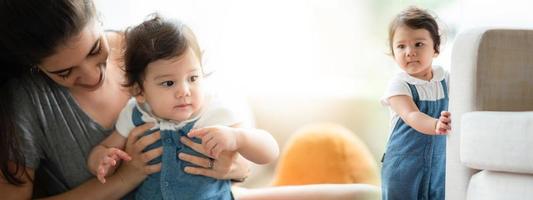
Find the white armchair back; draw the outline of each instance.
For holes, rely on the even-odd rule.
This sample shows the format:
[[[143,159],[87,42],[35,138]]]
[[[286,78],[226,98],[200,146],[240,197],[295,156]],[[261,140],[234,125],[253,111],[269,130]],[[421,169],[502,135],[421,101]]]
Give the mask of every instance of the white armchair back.
[[[479,187],[480,183],[472,186],[476,186],[469,189],[469,184],[472,179],[488,182],[503,183],[494,180],[504,180],[498,178],[501,174],[493,169],[485,169],[467,164],[473,160],[466,158],[461,162],[461,153],[476,153],[479,149],[474,149],[481,144],[472,139],[462,145],[462,134],[471,134],[462,132],[462,115],[475,111],[506,111],[505,115],[512,117],[524,112],[513,113],[509,111],[533,111],[533,30],[524,30],[481,28],[463,32],[457,37],[452,54],[450,88],[450,110],[452,114],[452,132],[448,138],[447,149],[446,199],[453,200],[474,199],[483,199],[473,197],[475,192],[489,187]],[[526,138],[533,138],[533,116],[521,124],[531,130],[521,133]],[[533,174],[519,174],[513,173],[508,175],[510,181],[516,175],[530,182],[529,190],[533,191]],[[499,134],[515,137],[520,133],[503,131]],[[511,149],[499,149],[497,144],[491,152],[506,151]],[[484,138],[489,142],[502,142],[497,138]],[[515,154],[532,153],[530,150],[525,152],[515,152],[503,156]],[[481,113],[481,117],[474,120],[480,120],[486,118],[485,113]],[[513,126],[513,122],[500,124],[504,126]],[[533,199],[533,196],[526,196],[518,199]],[[502,191],[512,192],[514,188],[508,188]],[[496,195],[484,199],[499,199]],[[502,163],[506,160],[500,161],[496,160],[491,163]],[[502,122],[497,120],[486,123],[499,123]],[[529,140],[516,140],[515,142],[526,142]],[[533,165],[529,165],[529,170],[533,170]],[[521,116],[531,116],[529,113]],[[467,119],[464,123],[471,123]],[[531,149],[533,149],[533,144],[530,144]],[[475,136],[469,135],[470,139]],[[507,163],[512,167],[512,163]],[[464,154],[469,156],[473,154]]]

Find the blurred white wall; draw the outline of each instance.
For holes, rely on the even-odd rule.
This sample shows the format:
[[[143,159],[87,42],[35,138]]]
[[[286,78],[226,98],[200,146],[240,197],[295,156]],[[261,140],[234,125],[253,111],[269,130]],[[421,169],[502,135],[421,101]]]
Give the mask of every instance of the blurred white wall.
[[[503,1],[499,0],[459,0],[460,6],[460,21],[459,25],[460,30],[481,26],[498,27],[533,28],[533,1],[527,0],[507,0]]]
[[[450,53],[455,36],[459,31],[477,26],[532,27],[533,17],[530,10],[532,3],[528,0],[460,0],[444,2],[433,0],[408,0],[404,1],[384,0],[333,0],[329,1],[315,0],[150,0],[95,0],[104,22],[105,28],[122,30],[126,27],[139,23],[150,13],[159,12],[166,16],[181,19],[190,25],[196,33],[206,54],[205,67],[209,70],[217,71],[221,81],[226,85],[248,96],[256,96],[260,95],[275,96],[311,97],[315,96],[352,97],[377,100],[381,95],[389,78],[398,70],[393,61],[387,54],[387,24],[397,12],[409,5],[418,5],[432,10],[442,24],[445,38],[441,55],[433,62],[449,70]],[[375,14],[381,10],[383,13]]]
[[[214,70],[222,76],[225,83],[247,94],[298,95],[340,95],[377,96],[377,92],[368,89],[368,79],[376,75],[376,70],[372,67],[377,57],[382,56],[381,45],[373,45],[368,38],[370,33],[363,30],[370,25],[366,0],[335,0],[329,1],[311,0],[257,0],[253,1],[241,0],[183,0],[179,1],[161,0],[146,1],[136,0],[115,0],[111,1],[97,0],[97,5],[103,17],[106,28],[119,29],[139,23],[148,14],[157,11],[166,16],[182,19],[191,26],[196,33],[206,54],[206,68]]]

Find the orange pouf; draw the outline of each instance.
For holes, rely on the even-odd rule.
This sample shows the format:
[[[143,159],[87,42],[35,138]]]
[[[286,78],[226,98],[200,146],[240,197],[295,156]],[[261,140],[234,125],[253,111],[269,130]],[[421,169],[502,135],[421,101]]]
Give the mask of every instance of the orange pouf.
[[[276,169],[276,174],[273,183],[274,186],[332,183],[363,183],[379,185],[379,171],[376,162],[365,144],[351,131],[339,125],[333,124],[315,124],[306,126],[297,131],[288,142],[283,151]]]

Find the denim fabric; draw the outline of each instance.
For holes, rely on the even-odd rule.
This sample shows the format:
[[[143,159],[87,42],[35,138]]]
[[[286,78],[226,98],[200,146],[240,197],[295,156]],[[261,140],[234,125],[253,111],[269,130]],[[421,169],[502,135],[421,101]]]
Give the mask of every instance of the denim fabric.
[[[427,135],[419,132],[412,128],[400,118],[396,124],[391,134],[383,160],[382,171],[382,200],[410,200],[421,199],[444,200],[445,173],[446,155],[446,135]],[[415,103],[420,111],[434,118],[440,118],[440,112],[448,109],[448,95],[446,82],[442,79],[441,84],[444,91],[445,97],[435,101],[426,101],[420,100],[419,95],[414,85],[408,84],[411,90],[412,96]]]
[[[152,174],[130,195],[139,200],[154,200],[163,199],[167,200],[178,199],[197,200],[212,199],[229,200],[233,199],[230,188],[230,181],[214,179],[209,177],[196,175],[191,175],[184,172],[184,167],[194,165],[177,159],[177,153],[182,152],[202,157],[206,157],[183,144],[178,140],[182,136],[186,136],[193,126],[196,120],[187,124],[182,128],[175,130],[170,122],[159,122],[159,129],[147,131],[144,135],[148,135],[160,129],[161,139],[153,144],[148,146],[144,151],[145,152],[158,147],[163,146],[163,155],[149,162],[151,164],[156,164],[162,162],[161,172]],[[145,123],[142,119],[142,114],[136,106],[132,113],[132,119],[135,126],[139,126]],[[193,138],[193,142],[201,143],[201,139]]]

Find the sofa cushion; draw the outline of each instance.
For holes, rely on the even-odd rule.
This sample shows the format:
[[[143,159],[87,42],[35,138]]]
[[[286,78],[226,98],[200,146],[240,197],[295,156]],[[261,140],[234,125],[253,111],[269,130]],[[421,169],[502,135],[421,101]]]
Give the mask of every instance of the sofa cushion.
[[[471,112],[463,115],[461,123],[461,135],[460,152],[461,162],[467,166],[477,169],[486,169],[490,170],[520,173],[528,173],[533,174],[533,112]]]
[[[468,188],[467,197],[468,200],[500,200],[504,199],[521,200],[531,199],[533,195],[533,175],[529,174],[521,174],[497,172],[484,170],[473,175]]]

